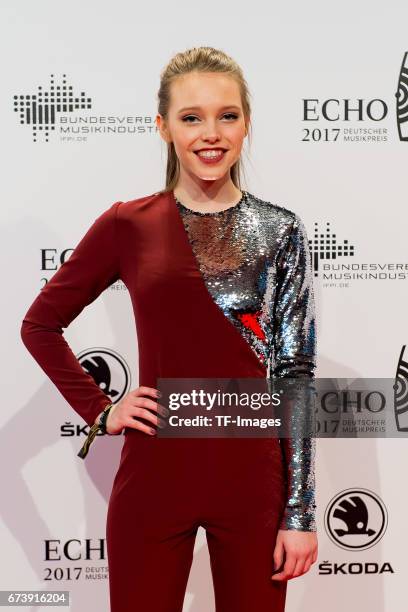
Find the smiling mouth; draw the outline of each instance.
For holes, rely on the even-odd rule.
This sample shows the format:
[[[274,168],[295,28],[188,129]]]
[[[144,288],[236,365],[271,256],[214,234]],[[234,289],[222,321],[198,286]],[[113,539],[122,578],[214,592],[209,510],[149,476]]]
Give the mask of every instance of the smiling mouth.
[[[223,149],[212,149],[210,150],[202,150],[194,151],[194,152],[199,158],[207,160],[217,160],[223,157],[227,150]]]

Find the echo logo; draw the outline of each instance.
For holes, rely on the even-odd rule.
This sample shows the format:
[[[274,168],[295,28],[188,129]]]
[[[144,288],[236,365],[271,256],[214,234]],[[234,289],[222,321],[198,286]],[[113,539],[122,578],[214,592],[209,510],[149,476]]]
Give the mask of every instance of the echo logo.
[[[402,141],[408,141],[408,52],[405,52],[402,63],[399,76],[397,91],[395,94],[396,98],[396,113],[399,138]]]

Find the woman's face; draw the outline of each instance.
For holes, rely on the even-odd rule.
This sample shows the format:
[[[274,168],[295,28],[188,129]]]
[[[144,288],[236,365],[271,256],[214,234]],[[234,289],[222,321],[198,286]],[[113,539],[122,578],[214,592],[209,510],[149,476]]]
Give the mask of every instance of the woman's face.
[[[171,85],[171,98],[169,111],[166,123],[158,114],[157,121],[163,138],[168,142],[173,142],[180,164],[180,174],[187,173],[194,179],[215,180],[222,178],[239,158],[244,140],[247,133],[247,124],[243,112],[238,84],[232,77],[218,73],[200,73],[194,72],[177,78]]]

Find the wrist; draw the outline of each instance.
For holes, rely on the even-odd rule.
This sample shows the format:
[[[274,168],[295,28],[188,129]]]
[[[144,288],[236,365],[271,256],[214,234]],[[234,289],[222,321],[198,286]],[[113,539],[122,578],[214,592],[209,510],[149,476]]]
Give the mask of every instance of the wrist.
[[[94,421],[94,424],[99,424],[100,419],[103,413],[103,411],[101,411],[96,417]]]
[[[106,433],[106,421],[110,411],[113,407],[115,405],[111,403],[107,405],[104,409],[96,418],[94,423],[90,429],[88,436],[80,450],[77,455],[81,458],[84,459],[88,453],[90,447],[98,431],[101,431],[102,433]]]
[[[106,427],[107,422],[109,415],[111,411],[114,407],[114,403],[111,403],[106,406],[102,412],[99,417],[98,423],[98,427],[101,432],[105,434],[108,433]]]

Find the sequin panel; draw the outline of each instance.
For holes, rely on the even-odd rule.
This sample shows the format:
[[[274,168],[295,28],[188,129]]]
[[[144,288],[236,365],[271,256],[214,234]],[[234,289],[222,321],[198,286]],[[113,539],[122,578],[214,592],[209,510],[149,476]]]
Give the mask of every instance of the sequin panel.
[[[191,210],[176,198],[176,202],[198,265],[210,294],[228,319],[234,324],[260,360],[267,368],[269,377],[314,377],[316,348],[314,291],[310,254],[305,227],[299,216],[285,207],[261,199],[246,191],[242,191],[242,198],[236,205],[220,212],[208,213]],[[316,531],[315,474],[315,438],[280,438],[286,468],[288,492],[287,502],[280,528],[308,531]]]

